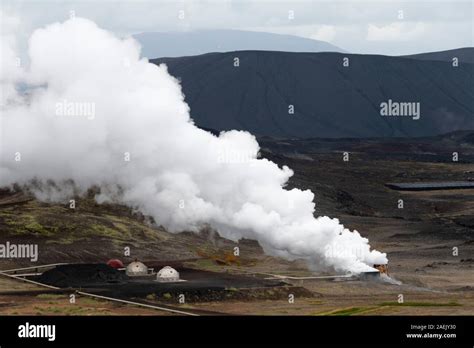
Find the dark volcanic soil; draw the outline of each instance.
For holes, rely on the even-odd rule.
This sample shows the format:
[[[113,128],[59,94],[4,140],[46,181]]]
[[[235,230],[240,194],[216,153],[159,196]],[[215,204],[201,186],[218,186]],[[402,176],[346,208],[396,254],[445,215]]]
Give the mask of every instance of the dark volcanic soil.
[[[124,272],[121,272],[105,264],[75,264],[73,265],[60,265],[52,269],[45,272],[39,276],[32,278],[36,281],[54,286],[63,288],[72,287],[87,287],[98,286],[112,283],[116,284],[120,283],[124,283],[129,279]]]
[[[69,265],[61,265],[45,272],[39,276],[30,277],[30,279],[46,284],[63,288],[73,288],[98,294],[120,298],[156,298],[173,301],[181,294],[184,294],[188,301],[219,300],[232,297],[246,298],[251,294],[255,295],[255,290],[265,292],[265,288],[270,289],[272,294],[279,293],[281,298],[281,292],[273,288],[289,287],[287,283],[265,280],[261,278],[225,273],[204,271],[186,268],[178,268],[182,281],[169,283],[156,282],[156,273],[148,276],[132,277],[127,276],[124,271],[120,271],[103,264],[71,264]],[[299,290],[297,293],[312,296],[311,292]],[[287,296],[288,291],[284,291],[282,296]],[[244,290],[240,295],[237,290]]]

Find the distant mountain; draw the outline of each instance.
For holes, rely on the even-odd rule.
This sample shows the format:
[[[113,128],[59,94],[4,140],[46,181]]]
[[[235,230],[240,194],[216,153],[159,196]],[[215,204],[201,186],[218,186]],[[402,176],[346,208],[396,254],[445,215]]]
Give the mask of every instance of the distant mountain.
[[[198,30],[200,31],[182,32],[147,32],[134,35],[134,37],[142,46],[142,55],[149,58],[170,57],[178,57],[203,54],[213,52],[224,52],[242,50],[263,50],[297,52],[345,52],[342,49],[326,42],[289,35],[284,35],[261,32],[244,31],[236,30]]]
[[[429,136],[460,130],[474,129],[474,64],[463,64],[456,68],[441,62],[383,56],[330,53],[301,53],[254,51],[240,51],[238,52],[216,53],[190,57],[157,59],[151,61],[157,64],[166,63],[171,74],[181,79],[185,97],[191,108],[191,115],[198,126],[218,130],[243,129],[255,134],[281,137],[402,137]],[[419,102],[421,115],[419,120],[408,117],[382,117],[380,105],[390,99],[395,102]],[[343,67],[343,57],[349,58],[349,67]],[[234,66],[235,57],[239,57],[239,67]],[[290,105],[294,105],[294,114],[289,114]]]
[[[463,48],[436,52],[431,52],[412,55],[403,56],[403,57],[415,59],[426,60],[451,62],[454,57],[457,57],[460,63],[462,62],[467,63],[474,63],[474,47],[467,47]]]

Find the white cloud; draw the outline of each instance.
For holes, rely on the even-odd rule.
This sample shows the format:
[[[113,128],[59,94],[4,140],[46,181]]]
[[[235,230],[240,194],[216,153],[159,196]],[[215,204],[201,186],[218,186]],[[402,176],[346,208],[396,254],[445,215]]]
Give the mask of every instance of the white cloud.
[[[310,38],[318,40],[320,40],[328,42],[332,42],[334,39],[336,35],[336,29],[334,26],[328,25],[324,25],[317,29],[317,30],[314,34],[310,35]]]
[[[246,30],[264,32],[279,34],[292,35],[305,38],[324,41],[329,42],[333,41],[336,36],[337,30],[335,26],[327,25],[288,25],[284,26],[271,26],[247,27],[242,29]]]
[[[346,0],[338,1],[316,0],[293,1],[287,0],[219,1],[186,1],[172,2],[167,0],[105,1],[98,2],[79,0],[58,1],[40,0],[2,0],[2,8],[12,10],[22,16],[22,26],[26,24],[29,34],[36,28],[55,21],[61,21],[67,18],[71,9],[75,10],[77,16],[89,18],[105,28],[121,36],[142,32],[159,31],[190,31],[204,29],[239,29],[260,28],[259,31],[289,34],[327,41],[350,52],[392,54],[397,55],[472,46],[473,18],[472,1],[466,0],[381,0],[377,1],[363,0]],[[396,23],[400,9],[404,12],[405,21]],[[181,10],[185,10],[185,18],[179,21],[177,13]],[[288,19],[289,10],[294,11],[295,17],[292,21]],[[417,23],[423,23],[424,29],[422,36],[417,36],[422,27]]]
[[[379,27],[373,24],[369,24],[367,34],[367,40],[372,41],[408,41],[418,39],[425,33],[426,29],[426,25],[422,22],[418,22],[414,24],[410,23],[400,22],[394,22],[387,25]]]

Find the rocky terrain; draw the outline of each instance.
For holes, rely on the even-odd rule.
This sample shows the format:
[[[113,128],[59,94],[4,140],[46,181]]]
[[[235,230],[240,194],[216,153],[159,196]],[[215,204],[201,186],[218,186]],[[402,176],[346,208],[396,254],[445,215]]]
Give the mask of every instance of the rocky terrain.
[[[228,313],[337,315],[392,314],[472,314],[474,309],[474,258],[474,189],[401,192],[385,187],[386,182],[411,182],[473,180],[474,132],[458,132],[443,136],[412,139],[311,139],[301,140],[261,138],[262,156],[291,167],[295,173],[288,187],[308,188],[315,192],[316,214],[337,217],[346,227],[357,230],[369,239],[373,247],[388,253],[390,281],[288,280],[291,284],[307,288],[314,296],[301,298],[292,306],[285,300],[249,296],[226,301],[199,301],[188,305],[197,309]],[[204,230],[199,234],[188,232],[170,234],[149,218],[122,206],[95,203],[93,190],[85,197],[77,197],[76,209],[70,209],[68,203],[54,203],[40,202],[19,187],[12,191],[3,188],[0,194],[0,243],[38,243],[40,252],[38,264],[61,262],[103,262],[116,257],[128,262],[136,258],[143,260],[160,260],[160,264],[177,263],[189,269],[250,274],[260,277],[270,274],[298,276],[319,275],[309,271],[304,263],[297,261],[291,262],[266,256],[255,241],[244,240],[237,244],[218,237],[214,231]],[[24,303],[16,303],[15,296],[1,294],[13,290],[9,281],[0,288],[0,313],[29,312]],[[29,260],[1,259],[0,264],[3,270],[32,264]],[[231,257],[234,246],[240,247],[240,257]],[[453,163],[451,154],[459,152],[459,161]],[[125,247],[130,247],[131,256],[123,256]],[[404,304],[396,302],[400,293],[404,296]],[[349,153],[349,161],[342,160],[344,152]],[[403,209],[399,208],[399,199],[403,199]]]

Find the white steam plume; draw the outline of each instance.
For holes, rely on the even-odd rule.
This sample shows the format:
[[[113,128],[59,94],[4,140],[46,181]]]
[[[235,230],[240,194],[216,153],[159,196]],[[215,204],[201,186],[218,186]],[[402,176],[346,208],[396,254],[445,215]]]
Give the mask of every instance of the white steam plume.
[[[313,192],[296,189],[288,190],[283,188],[293,173],[288,167],[279,168],[276,164],[265,159],[257,159],[259,147],[253,135],[242,131],[228,131],[217,137],[196,127],[192,121],[178,81],[168,74],[166,66],[156,66],[140,58],[138,44],[131,39],[122,40],[85,19],[75,18],[62,23],[56,23],[32,33],[29,44],[30,67],[21,74],[11,73],[11,67],[2,60],[1,87],[9,91],[20,79],[30,87],[26,96],[9,97],[2,109],[2,146],[0,152],[0,186],[29,183],[34,179],[43,184],[35,192],[39,199],[58,200],[69,198],[73,193],[67,183],[70,179],[82,193],[92,186],[101,186],[101,193],[95,198],[99,201],[116,201],[138,209],[172,232],[187,230],[197,231],[206,224],[217,230],[221,236],[233,240],[244,238],[257,240],[267,253],[289,259],[299,259],[340,270],[357,272],[372,270],[371,265],[387,263],[386,255],[371,249],[367,239],[343,227],[338,220],[327,217],[314,217]],[[2,36],[2,46],[11,47],[8,41]],[[49,180],[55,182],[56,188],[46,184]]]

